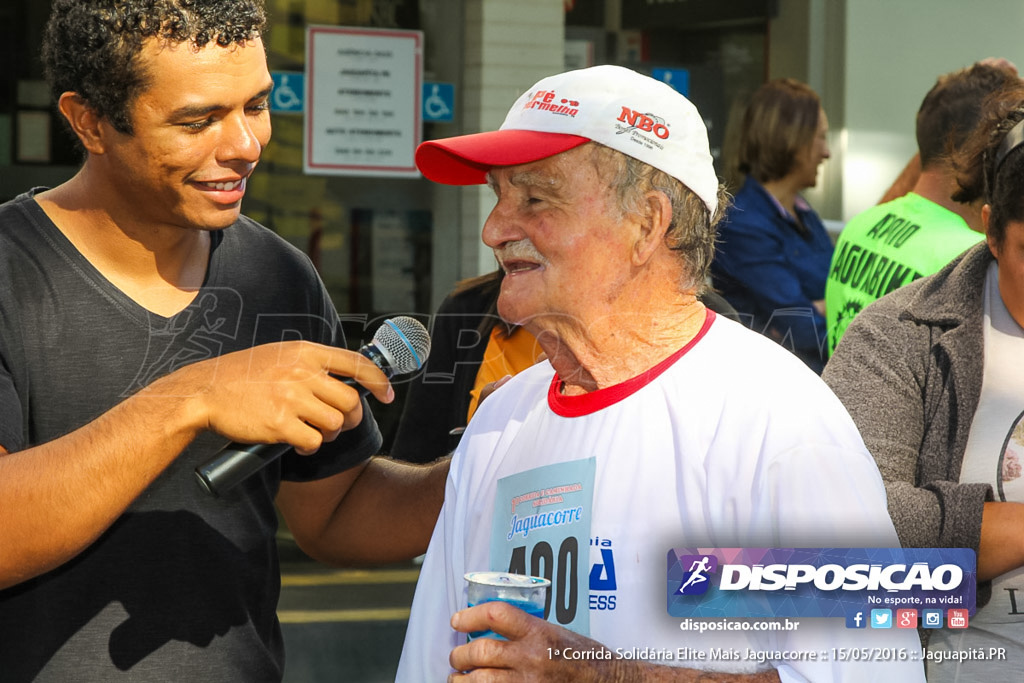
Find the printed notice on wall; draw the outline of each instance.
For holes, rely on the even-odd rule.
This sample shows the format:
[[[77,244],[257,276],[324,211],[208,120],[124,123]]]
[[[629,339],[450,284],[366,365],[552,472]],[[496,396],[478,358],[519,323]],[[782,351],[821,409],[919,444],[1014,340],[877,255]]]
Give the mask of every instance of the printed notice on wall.
[[[413,157],[421,138],[421,106],[423,33],[418,31],[386,30],[310,25],[307,30],[306,119],[304,130],[304,171],[308,174],[408,177],[418,177]]]

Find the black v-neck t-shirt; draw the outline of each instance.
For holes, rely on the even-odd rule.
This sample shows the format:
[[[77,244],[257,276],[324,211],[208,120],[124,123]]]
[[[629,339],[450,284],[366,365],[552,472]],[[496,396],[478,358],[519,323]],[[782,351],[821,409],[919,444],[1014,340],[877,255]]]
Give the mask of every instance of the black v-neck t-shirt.
[[[273,502],[281,480],[308,480],[328,476],[360,463],[379,449],[382,437],[365,403],[363,423],[308,458],[290,452],[219,499],[207,495],[195,483],[193,470],[227,444],[227,439],[208,432],[197,438],[96,542],[61,568],[0,592],[0,677],[4,682],[33,680],[144,681],[277,681],[283,674],[283,648],[276,610],[280,581],[275,540],[277,517]],[[322,283],[306,256],[270,231],[243,216],[230,228],[213,233],[207,276],[193,303],[170,319],[149,312],[110,283],[72,245],[35,202],[33,191],[0,206],[0,445],[13,452],[56,439],[88,423],[152,381],[182,366],[260,344],[296,338],[343,346],[339,319]]]

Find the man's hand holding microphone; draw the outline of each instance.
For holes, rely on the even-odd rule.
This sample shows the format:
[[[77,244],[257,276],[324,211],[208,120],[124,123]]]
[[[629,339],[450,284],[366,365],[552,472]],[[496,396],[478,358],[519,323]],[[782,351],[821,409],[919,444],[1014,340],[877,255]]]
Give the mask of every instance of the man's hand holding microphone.
[[[206,428],[236,440],[216,456],[196,468],[197,481],[209,494],[220,495],[293,447],[301,454],[310,454],[362,420],[362,397],[368,393],[387,404],[395,397],[388,378],[420,369],[429,351],[429,334],[419,322],[407,316],[384,321],[371,342],[355,352],[299,341],[265,345],[195,364],[209,379],[198,397],[203,414],[207,416]]]

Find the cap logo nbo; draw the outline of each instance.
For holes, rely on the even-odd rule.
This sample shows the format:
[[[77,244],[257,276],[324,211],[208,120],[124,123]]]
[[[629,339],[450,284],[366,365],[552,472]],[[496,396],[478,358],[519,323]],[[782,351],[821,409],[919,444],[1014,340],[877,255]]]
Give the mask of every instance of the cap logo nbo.
[[[617,120],[624,123],[628,123],[630,127],[619,127],[617,134],[625,133],[637,129],[646,132],[652,133],[662,140],[668,139],[670,132],[663,119],[652,114],[643,114],[628,107],[623,106],[620,114]]]
[[[539,90],[534,93],[524,105],[523,109],[537,109],[547,111],[556,114],[574,117],[579,113],[579,102],[565,98],[556,103],[555,101],[556,95],[554,91]]]

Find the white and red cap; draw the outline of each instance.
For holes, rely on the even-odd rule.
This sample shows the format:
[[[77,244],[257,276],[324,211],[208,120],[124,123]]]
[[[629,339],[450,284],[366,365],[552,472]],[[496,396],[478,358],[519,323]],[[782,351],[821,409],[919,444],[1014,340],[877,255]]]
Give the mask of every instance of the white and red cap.
[[[713,216],[716,209],[719,183],[713,167],[705,125],[695,106],[667,84],[619,66],[604,65],[563,73],[542,79],[516,101],[499,130],[424,142],[417,148],[415,162],[425,177],[439,183],[453,185],[483,184],[490,168],[530,163],[567,151],[589,141],[595,141],[646,163],[679,180],[702,199]]]

